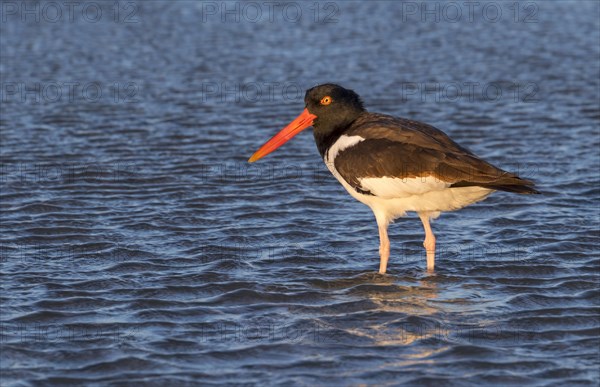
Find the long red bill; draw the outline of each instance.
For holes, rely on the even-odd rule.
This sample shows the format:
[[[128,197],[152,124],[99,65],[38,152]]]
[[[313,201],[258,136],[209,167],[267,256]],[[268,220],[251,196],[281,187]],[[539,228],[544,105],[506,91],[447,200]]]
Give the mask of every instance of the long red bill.
[[[310,113],[305,109],[300,115],[263,145],[251,156],[248,162],[254,162],[274,151],[302,131],[312,125],[314,120],[317,116]]]

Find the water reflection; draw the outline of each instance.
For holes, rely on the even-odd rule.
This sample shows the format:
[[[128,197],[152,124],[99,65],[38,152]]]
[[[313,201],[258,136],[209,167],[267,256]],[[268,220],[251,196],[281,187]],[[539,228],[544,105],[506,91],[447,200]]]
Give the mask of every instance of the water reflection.
[[[424,339],[432,336],[434,328],[429,322],[428,317],[435,317],[445,312],[438,307],[432,306],[430,302],[438,297],[438,282],[429,277],[425,277],[414,284],[408,284],[404,281],[399,281],[392,276],[383,276],[378,286],[365,291],[364,296],[373,302],[377,307],[373,312],[387,316],[385,319],[378,320],[375,324],[366,324],[353,330],[352,333],[369,338],[377,345],[408,345],[417,340]]]

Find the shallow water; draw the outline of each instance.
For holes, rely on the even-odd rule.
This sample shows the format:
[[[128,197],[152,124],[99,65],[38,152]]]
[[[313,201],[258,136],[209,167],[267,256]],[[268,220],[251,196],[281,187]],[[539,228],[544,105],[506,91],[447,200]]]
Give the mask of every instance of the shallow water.
[[[61,19],[49,3],[2,4],[0,75],[2,79],[1,136],[1,386],[51,384],[174,385],[213,384],[340,385],[446,384],[595,385],[600,380],[599,235],[600,33],[597,2],[483,3],[472,11],[460,3],[373,2],[281,3],[270,12],[264,4],[157,2],[85,3],[70,14],[63,4]],[[263,142],[303,110],[303,90],[321,82],[337,82],[357,90],[369,109],[430,122],[494,164],[536,181],[543,195],[522,196],[500,193],[458,212],[444,214],[433,224],[438,240],[436,275],[426,275],[421,223],[414,214],[389,227],[392,249],[388,275],[378,275],[377,228],[370,210],[350,197],[323,166],[308,130],[261,162],[250,165],[245,161]]]

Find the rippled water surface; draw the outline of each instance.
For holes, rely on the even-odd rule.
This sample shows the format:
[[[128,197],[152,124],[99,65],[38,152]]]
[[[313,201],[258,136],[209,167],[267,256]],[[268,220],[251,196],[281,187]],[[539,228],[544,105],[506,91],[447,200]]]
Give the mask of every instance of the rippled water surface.
[[[271,12],[264,3],[136,2],[81,3],[72,14],[63,2],[3,2],[0,28],[2,93],[1,122],[1,385],[188,385],[233,384],[306,385],[510,385],[597,385],[600,378],[599,239],[599,102],[600,46],[599,3],[580,1],[480,3],[472,12],[458,1],[451,9],[445,3],[379,2],[280,3]],[[430,122],[496,165],[536,181],[543,195],[527,196],[497,193],[483,202],[454,213],[443,214],[433,225],[439,242],[436,275],[426,275],[422,225],[414,214],[390,226],[392,250],[388,275],[378,275],[378,232],[371,210],[351,198],[322,165],[309,130],[267,158],[249,166],[245,161],[263,142],[303,110],[303,90],[323,82],[338,82],[359,92],[369,109]]]

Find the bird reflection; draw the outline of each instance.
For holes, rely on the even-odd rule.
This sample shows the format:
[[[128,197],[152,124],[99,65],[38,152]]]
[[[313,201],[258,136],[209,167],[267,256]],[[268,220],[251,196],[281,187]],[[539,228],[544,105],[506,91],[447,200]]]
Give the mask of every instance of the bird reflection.
[[[363,325],[359,328],[353,329],[351,333],[360,336],[369,338],[377,345],[408,345],[416,341],[433,337],[440,334],[440,327],[437,322],[441,311],[438,305],[432,305],[431,300],[438,299],[438,282],[435,275],[427,275],[415,283],[413,275],[398,278],[391,276],[379,276],[375,287],[370,287],[366,295],[371,301],[377,305],[376,312],[397,316],[399,318],[386,321],[378,318],[375,325]],[[365,278],[365,281],[373,280]]]

